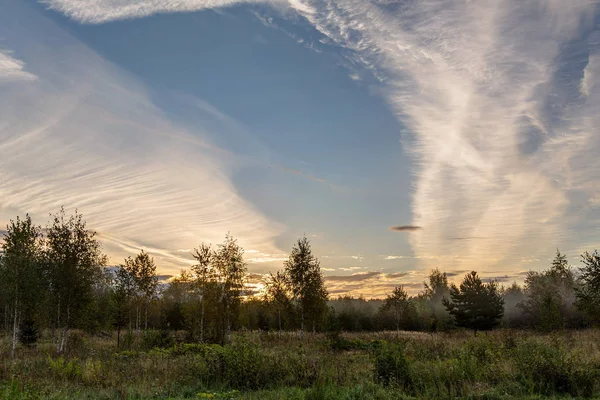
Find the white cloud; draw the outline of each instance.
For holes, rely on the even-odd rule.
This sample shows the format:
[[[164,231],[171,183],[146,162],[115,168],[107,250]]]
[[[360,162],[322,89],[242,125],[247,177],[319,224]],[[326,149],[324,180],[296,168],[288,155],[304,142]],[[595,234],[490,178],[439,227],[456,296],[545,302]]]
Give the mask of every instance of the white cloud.
[[[381,91],[409,133],[403,137],[403,144],[414,160],[413,225],[424,227],[410,237],[416,259],[430,266],[443,258],[448,269],[458,264],[478,269],[519,259],[523,253],[540,259],[550,250],[567,239],[570,228],[590,223],[570,207],[573,195],[582,191],[594,201],[599,181],[600,160],[596,155],[600,146],[600,91],[596,90],[600,81],[600,30],[593,25],[598,12],[595,2],[587,0],[488,0],[476,1],[438,0],[405,2],[366,0],[292,0],[288,4],[314,25],[326,38],[324,42],[337,44],[351,51],[354,60],[372,72],[382,83]],[[179,11],[231,5],[233,1],[192,0],[177,2],[137,1],[133,3],[122,0],[102,1],[50,0],[50,4],[79,21],[100,22],[111,19],[141,16],[156,12]]]
[[[0,49],[0,84],[4,82],[21,81],[32,81],[38,79],[35,75],[25,70],[25,64],[23,61],[13,58],[10,51]]]
[[[22,84],[17,91],[0,91],[0,222],[29,211],[38,223],[44,224],[50,212],[56,212],[62,204],[69,213],[76,207],[82,212],[90,227],[98,231],[113,262],[141,248],[148,250],[156,257],[162,273],[179,271],[180,266],[189,265],[191,257],[175,249],[192,249],[202,241],[221,243],[228,230],[245,247],[272,254],[281,253],[273,241],[283,228],[268,219],[239,195],[231,180],[235,160],[232,155],[213,146],[202,133],[184,129],[169,121],[149,99],[144,87],[61,30],[46,18],[25,6],[15,3],[8,13],[0,15],[0,36],[19,44],[18,50],[28,54],[28,60],[41,77],[35,85]],[[6,28],[8,19],[21,21],[18,27]]]
[[[110,21],[146,17],[158,13],[191,12],[232,6],[245,3],[257,3],[286,4],[286,0],[162,0],[41,0],[41,2],[79,22],[96,24]]]
[[[471,263],[481,269],[480,260],[489,260],[488,264],[500,263],[512,254],[543,252],[554,246],[575,216],[568,215],[569,193],[592,183],[597,186],[598,114],[592,108],[598,106],[598,95],[589,90],[600,77],[593,69],[598,47],[592,33],[583,51],[589,51],[590,57],[581,86],[588,99],[581,100],[568,91],[579,83],[570,81],[560,69],[569,63],[577,70],[582,54],[566,49],[582,31],[581,26],[591,27],[595,6],[587,0],[564,2],[508,0],[470,2],[437,0],[424,2],[379,2],[359,0],[307,1],[312,10],[306,17],[325,36],[355,53],[355,58],[384,78],[386,96],[399,118],[413,135],[403,141],[415,160],[416,189],[413,196],[414,224],[425,228],[410,237],[416,257],[423,260],[464,256],[455,263]]]

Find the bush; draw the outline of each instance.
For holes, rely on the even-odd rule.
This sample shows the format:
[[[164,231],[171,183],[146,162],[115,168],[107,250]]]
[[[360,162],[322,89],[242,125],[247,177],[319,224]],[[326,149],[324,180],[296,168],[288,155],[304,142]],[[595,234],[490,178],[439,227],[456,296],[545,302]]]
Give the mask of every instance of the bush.
[[[569,356],[565,349],[559,346],[552,346],[542,343],[529,341],[522,344],[515,349],[515,359],[521,380],[531,388],[533,392],[549,395],[556,394],[569,394],[575,396],[592,396],[599,375],[597,366],[582,364],[576,365],[577,358]]]
[[[77,359],[66,361],[64,357],[61,356],[56,359],[52,359],[51,357],[48,357],[48,363],[51,370],[56,378],[63,378],[71,380],[79,380],[82,376],[82,371]]]
[[[33,320],[29,319],[24,319],[19,325],[19,339],[20,343],[27,347],[34,347],[39,337],[38,331]]]
[[[412,386],[412,381],[410,375],[409,363],[405,355],[404,350],[400,345],[390,345],[386,343],[376,349],[374,358],[375,364],[375,380],[385,386],[391,386],[408,389]]]
[[[148,350],[156,348],[166,348],[170,347],[174,345],[174,339],[170,331],[165,330],[157,331],[153,330],[149,330],[144,332],[141,345],[144,349]]]

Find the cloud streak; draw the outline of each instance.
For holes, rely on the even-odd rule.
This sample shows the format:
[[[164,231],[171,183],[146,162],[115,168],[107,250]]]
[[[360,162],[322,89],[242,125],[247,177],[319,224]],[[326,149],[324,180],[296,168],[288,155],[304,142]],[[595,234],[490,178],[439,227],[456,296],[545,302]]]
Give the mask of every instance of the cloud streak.
[[[223,152],[217,152],[202,132],[191,131],[175,125],[150,101],[145,89],[133,78],[104,60],[37,12],[15,1],[0,12],[0,36],[17,45],[40,78],[34,82],[18,82],[18,90],[0,92],[0,200],[0,222],[29,211],[37,223],[45,224],[49,212],[56,212],[62,204],[70,212],[77,208],[84,214],[90,228],[97,230],[113,262],[119,262],[121,257],[144,248],[154,256],[162,273],[177,273],[181,266],[191,264],[190,255],[174,250],[194,248],[202,241],[219,243],[229,230],[245,248],[257,249],[266,254],[282,254],[273,241],[282,227],[269,220],[239,195],[231,180],[235,162]]]
[[[50,8],[60,12],[79,22],[94,24],[104,23],[110,21],[146,17],[157,13],[191,12],[232,6],[245,3],[262,3],[277,4],[286,2],[275,0],[195,0],[175,1],[153,0],[45,0],[41,1]]]
[[[384,78],[383,93],[410,134],[404,138],[405,147],[414,157],[416,186],[413,198],[414,225],[429,227],[410,236],[410,241],[417,256],[441,256],[464,255],[466,259],[489,258],[493,255],[502,255],[497,263],[506,263],[508,258],[518,255],[544,252],[562,239],[561,234],[570,228],[577,216],[569,215],[569,199],[575,191],[589,192],[598,181],[596,151],[598,147],[598,114],[591,110],[599,105],[597,86],[599,78],[597,9],[595,2],[580,0],[571,2],[506,0],[473,2],[453,1],[402,2],[348,1],[305,1],[312,10],[306,17],[325,37],[354,52],[353,57]],[[475,237],[479,240],[449,241],[448,237]]]
[[[445,259],[448,267],[489,268],[519,263],[524,255],[540,260],[551,249],[570,240],[572,229],[588,236],[587,241],[600,240],[594,225],[597,218],[588,218],[598,212],[600,160],[596,155],[600,147],[600,90],[600,13],[596,0],[502,0],[469,2],[453,0],[409,1],[345,0],[295,0],[287,3],[309,21],[328,41],[346,49],[354,63],[373,73],[382,83],[380,89],[397,117],[407,129],[402,142],[414,161],[413,227],[424,226],[428,229],[411,231],[410,240],[416,258],[426,267]],[[79,21],[99,23],[108,20],[143,16],[158,12],[180,12],[242,3],[234,0],[190,0],[182,2],[49,0],[51,6]],[[584,198],[585,207],[576,207],[575,198]],[[450,238],[466,238],[478,240],[454,240]]]

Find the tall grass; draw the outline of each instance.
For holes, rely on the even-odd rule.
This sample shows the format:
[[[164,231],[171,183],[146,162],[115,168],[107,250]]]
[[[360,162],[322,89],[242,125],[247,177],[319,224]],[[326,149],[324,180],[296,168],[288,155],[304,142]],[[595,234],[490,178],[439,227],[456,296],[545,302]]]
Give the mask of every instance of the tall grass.
[[[66,355],[55,357],[53,344],[45,337],[34,349],[20,348],[15,358],[11,360],[8,339],[0,343],[0,399],[85,398],[103,399],[182,398],[398,399],[406,398],[441,399],[478,399],[541,398],[547,396],[587,398],[600,396],[600,331],[592,330],[546,335],[504,330],[474,337],[468,333],[422,334],[387,332],[371,334],[314,335],[310,334],[237,333],[232,344],[226,346],[181,342],[158,331],[131,337],[121,349],[116,349],[116,338],[88,336],[77,331],[70,337]]]

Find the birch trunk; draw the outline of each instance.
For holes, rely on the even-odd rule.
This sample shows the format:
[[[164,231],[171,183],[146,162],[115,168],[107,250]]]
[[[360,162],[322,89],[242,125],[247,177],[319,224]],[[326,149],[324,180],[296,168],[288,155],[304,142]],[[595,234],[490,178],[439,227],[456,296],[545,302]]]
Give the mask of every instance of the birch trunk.
[[[14,358],[17,343],[18,339],[18,301],[16,298],[15,301],[14,313],[13,332],[12,343],[11,354],[11,358]]]

